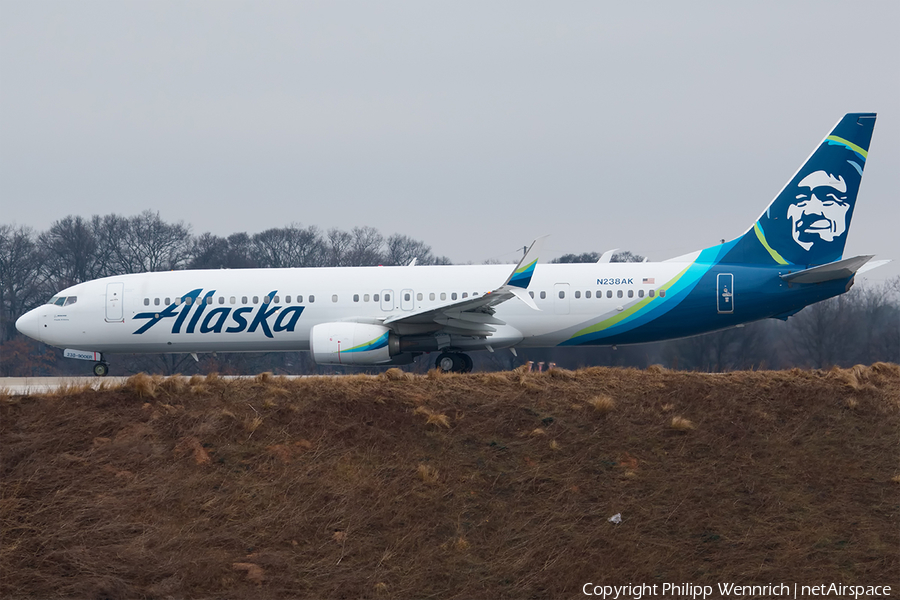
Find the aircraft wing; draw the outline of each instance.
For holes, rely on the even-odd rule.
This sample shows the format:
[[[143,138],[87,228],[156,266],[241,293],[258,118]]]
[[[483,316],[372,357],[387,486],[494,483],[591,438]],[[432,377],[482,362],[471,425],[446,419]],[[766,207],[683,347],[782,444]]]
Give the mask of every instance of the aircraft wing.
[[[488,337],[497,329],[491,326],[507,324],[494,316],[496,306],[511,299],[517,298],[535,310],[539,310],[527,291],[537,262],[544,236],[535,240],[529,248],[523,258],[501,286],[482,295],[471,297],[437,307],[410,313],[397,314],[386,319],[383,324],[398,330],[416,331],[430,331],[477,337]]]

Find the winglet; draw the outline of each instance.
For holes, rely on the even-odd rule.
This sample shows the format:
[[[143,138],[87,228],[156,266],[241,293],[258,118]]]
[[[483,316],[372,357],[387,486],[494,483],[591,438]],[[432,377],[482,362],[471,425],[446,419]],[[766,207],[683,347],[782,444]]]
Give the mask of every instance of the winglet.
[[[547,236],[543,236],[536,239],[528,249],[522,259],[504,284],[506,286],[521,288],[527,288],[532,278],[534,270],[538,261],[538,256],[544,240]]]
[[[616,248],[614,249],[608,250],[603,253],[597,262],[598,264],[603,263],[610,263],[613,255],[620,249]]]

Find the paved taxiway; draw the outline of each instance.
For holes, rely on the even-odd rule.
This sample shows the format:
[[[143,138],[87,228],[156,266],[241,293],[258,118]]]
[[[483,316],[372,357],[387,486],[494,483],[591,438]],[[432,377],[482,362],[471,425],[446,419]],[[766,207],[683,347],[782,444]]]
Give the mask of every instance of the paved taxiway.
[[[97,390],[102,383],[106,387],[114,387],[124,384],[129,377],[103,377],[87,376],[85,377],[24,377],[0,378],[0,391],[15,396],[53,392],[66,387],[76,388],[87,385]],[[220,376],[221,379],[230,379],[257,378],[256,374],[249,376]],[[305,377],[309,377],[288,375],[284,378],[291,379]]]

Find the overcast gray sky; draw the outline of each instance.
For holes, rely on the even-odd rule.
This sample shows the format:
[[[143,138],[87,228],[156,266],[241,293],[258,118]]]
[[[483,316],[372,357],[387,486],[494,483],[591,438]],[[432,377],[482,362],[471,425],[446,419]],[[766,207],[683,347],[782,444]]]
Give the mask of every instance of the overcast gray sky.
[[[748,227],[845,112],[874,111],[879,115],[845,255],[868,253],[899,260],[900,85],[900,2],[502,2],[359,2],[100,1],[0,2],[0,221],[44,229],[67,214],[133,214],[152,207],[167,221],[184,220],[197,233],[256,232],[294,222],[326,228],[373,225],[386,235],[399,232],[421,239],[455,262],[517,259],[516,249],[547,233],[547,255],[623,248],[661,260],[735,237]],[[871,273],[876,280],[900,273],[896,263]]]

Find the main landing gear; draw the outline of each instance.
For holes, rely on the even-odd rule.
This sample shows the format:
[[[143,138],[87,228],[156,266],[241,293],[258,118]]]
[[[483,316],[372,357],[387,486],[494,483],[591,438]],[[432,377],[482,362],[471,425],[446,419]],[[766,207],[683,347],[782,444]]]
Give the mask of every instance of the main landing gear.
[[[109,365],[104,362],[97,362],[93,367],[93,371],[94,375],[99,377],[103,377],[107,375],[109,370]]]
[[[442,352],[437,358],[435,362],[435,367],[446,373],[446,372],[467,373],[473,371],[473,360],[466,354],[455,352]]]

